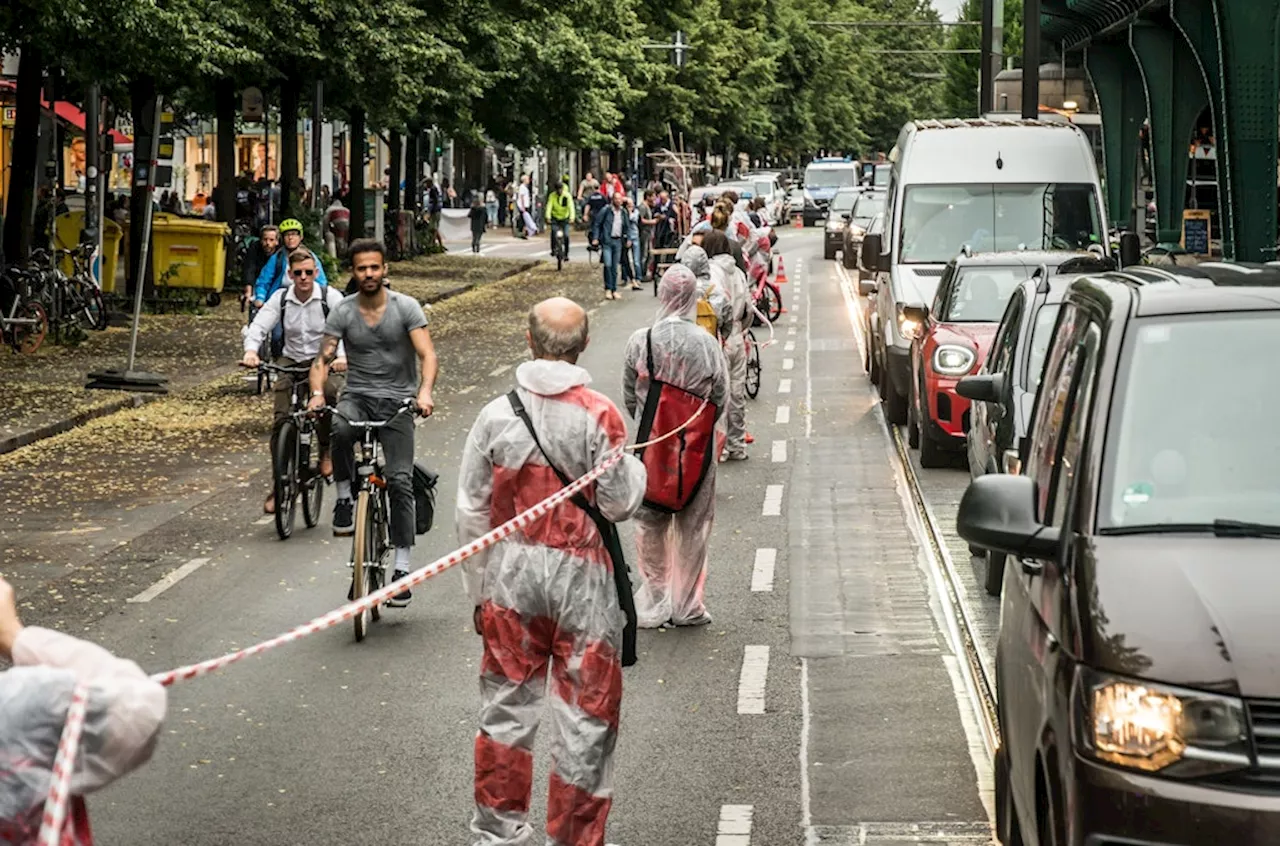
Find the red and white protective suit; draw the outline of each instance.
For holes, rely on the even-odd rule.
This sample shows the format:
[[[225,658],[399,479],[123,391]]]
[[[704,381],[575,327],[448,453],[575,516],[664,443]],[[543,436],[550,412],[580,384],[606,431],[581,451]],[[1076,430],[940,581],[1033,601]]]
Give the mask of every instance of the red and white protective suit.
[[[677,625],[700,625],[712,621],[704,602],[708,543],[713,523],[716,467],[714,460],[695,496],[683,510],[674,514],[643,507],[634,515],[639,570],[643,580],[634,593],[639,627],[652,628],[671,622]],[[633,333],[626,348],[623,379],[624,403],[633,418],[645,407],[651,376],[647,366],[646,335],[651,332],[656,378],[707,399],[724,414],[728,389],[728,373],[718,340],[695,322],[699,287],[694,271],[683,265],[673,265],[664,275],[659,286],[660,305],[653,326]],[[690,251],[705,256],[697,246]]]
[[[721,334],[724,339],[724,356],[727,362],[729,381],[727,409],[727,432],[726,457],[738,458],[746,456],[746,369],[747,360],[746,337],[749,294],[745,277],[729,254],[721,254],[710,258],[712,284],[727,294],[731,323],[721,325]]]
[[[620,609],[610,559],[597,528],[585,512],[568,501],[546,517],[463,563],[463,579],[473,604],[482,608],[483,649],[480,726],[475,743],[475,814],[471,825],[476,844],[531,844],[534,835],[527,821],[533,770],[532,750],[550,674],[551,712],[555,730],[547,812],[547,842],[559,846],[603,846],[606,820],[612,801],[612,765],[622,689],[620,654],[624,614]],[[468,437],[461,466],[457,502],[457,523],[461,543],[471,542],[563,487],[504,395],[483,408]],[[561,471],[575,479],[599,464],[608,452],[625,444],[628,430],[619,411],[609,399],[587,387],[591,376],[583,369],[567,362],[540,360],[523,363],[516,372],[519,395],[550,458]],[[641,462],[629,454],[584,492],[608,520],[628,520],[643,499],[646,474]]]
[[[101,647],[49,629],[27,627],[16,637],[12,652],[14,668],[0,673],[0,843],[34,844],[39,830],[42,808],[50,787],[53,763],[76,683],[87,684],[89,693],[79,755],[71,784],[74,796],[63,843],[72,846],[92,843],[85,807],[81,795],[103,787],[149,760],[163,723],[167,700],[165,688],[150,680],[135,662],[118,659]]]

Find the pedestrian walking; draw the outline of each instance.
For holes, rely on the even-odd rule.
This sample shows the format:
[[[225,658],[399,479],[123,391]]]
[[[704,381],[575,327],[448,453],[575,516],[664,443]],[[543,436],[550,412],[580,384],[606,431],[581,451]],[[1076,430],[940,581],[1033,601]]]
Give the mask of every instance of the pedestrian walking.
[[[621,545],[613,524],[631,518],[645,493],[645,471],[640,461],[628,453],[576,498],[557,507],[549,516],[462,562],[463,580],[472,605],[475,630],[483,637],[480,724],[475,741],[475,810],[471,825],[476,846],[531,844],[535,839],[527,818],[533,780],[533,748],[550,679],[551,716],[555,729],[548,794],[546,842],[571,846],[601,846],[612,801],[612,773],[622,691],[621,667],[634,662],[634,614]],[[534,359],[518,366],[514,391],[487,404],[468,435],[459,476],[456,519],[461,544],[467,545],[595,467],[627,441],[624,418],[608,397],[589,389],[590,375],[575,363],[590,339],[587,314],[579,305],[562,297],[541,302],[530,311],[527,340]]]
[[[160,736],[167,705],[166,689],[150,679],[136,663],[116,657],[99,646],[50,629],[22,626],[12,586],[0,577],[0,661],[14,665],[0,673],[0,791],[0,843],[32,846],[37,840],[63,728],[76,686],[85,685],[88,695],[79,754],[74,763],[72,782],[76,795],[71,798],[65,828],[57,841],[64,846],[91,846],[93,839],[83,795],[97,790],[147,763]]]
[[[605,293],[605,298],[616,300],[621,298],[617,292],[619,268],[629,231],[629,222],[623,203],[623,196],[619,191],[611,197],[610,203],[598,217],[598,223],[595,227],[596,242],[600,245]]]
[[[471,208],[468,213],[472,236],[472,252],[478,254],[481,248],[481,240],[488,224],[489,216],[481,202],[480,197],[477,193],[473,199]]]
[[[429,177],[425,181],[426,191],[426,210],[428,214],[429,226],[429,241],[438,247],[440,251],[446,251],[440,227],[443,203],[442,191],[434,183],[433,179]]]
[[[654,242],[655,227],[657,222],[653,209],[655,194],[653,190],[646,190],[638,207],[638,224],[637,261],[638,274],[643,282],[651,282],[649,264]]]
[[[531,178],[529,173],[521,176],[521,182],[516,197],[516,204],[519,221],[523,226],[522,238],[527,238],[537,234],[537,227],[532,216],[533,206],[531,188]]]
[[[638,252],[639,246],[638,213],[631,198],[624,193],[623,207],[626,215],[626,232],[621,263],[622,275],[623,280],[629,282],[631,290],[636,291],[641,289],[639,282],[639,269]]]
[[[626,346],[623,382],[624,403],[631,418],[641,417],[640,441],[671,432],[691,417],[690,401],[707,404],[682,434],[675,457],[645,454],[644,462],[648,470],[646,498],[635,519],[638,566],[642,580],[635,593],[638,625],[644,629],[670,624],[682,626],[704,625],[712,621],[704,600],[709,540],[714,518],[716,464],[714,458],[716,427],[724,413],[729,386],[725,359],[717,339],[695,323],[700,289],[693,269],[675,264],[664,273],[659,285],[659,308],[652,326],[635,331]],[[675,400],[686,405],[666,412],[661,404]],[[677,501],[660,497],[675,488]]]
[[[722,460],[744,460],[748,457],[746,450],[746,367],[747,355],[746,342],[748,299],[745,275],[738,267],[731,252],[729,238],[722,232],[714,230],[704,236],[702,246],[711,262],[711,284],[719,288],[728,301],[728,322],[720,321],[720,333],[724,342],[724,354],[728,364],[729,392],[727,415],[727,441]]]
[[[491,227],[499,225],[499,212],[498,195],[492,182],[485,193],[485,204],[488,220],[488,225]]]

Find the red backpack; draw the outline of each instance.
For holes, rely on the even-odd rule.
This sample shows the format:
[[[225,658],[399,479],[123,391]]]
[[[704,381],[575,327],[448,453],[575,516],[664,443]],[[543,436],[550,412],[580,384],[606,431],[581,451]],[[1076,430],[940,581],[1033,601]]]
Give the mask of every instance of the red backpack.
[[[697,493],[715,456],[715,424],[719,409],[704,398],[684,389],[657,379],[653,363],[651,329],[646,336],[646,358],[650,383],[637,437],[639,443],[657,439],[680,428],[679,433],[637,451],[648,472],[644,506],[673,514],[683,510]]]

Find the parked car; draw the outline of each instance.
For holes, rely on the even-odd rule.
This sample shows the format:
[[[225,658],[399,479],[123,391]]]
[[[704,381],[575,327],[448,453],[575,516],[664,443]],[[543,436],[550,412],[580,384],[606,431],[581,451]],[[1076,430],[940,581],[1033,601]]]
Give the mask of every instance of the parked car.
[[[957,255],[945,268],[931,307],[910,303],[902,311],[913,327],[911,334],[911,380],[907,427],[909,446],[920,449],[920,465],[929,468],[947,466],[951,454],[963,451],[970,422],[970,401],[955,391],[959,379],[977,370],[986,357],[1002,315],[1014,291],[1031,275],[1054,273],[1062,262],[1082,256],[1078,253],[1043,251],[1022,251]]]
[[[1280,546],[1280,455],[1274,432],[1280,409],[1274,366],[1275,339],[1280,333],[1280,271],[1261,265],[1202,264],[1196,267],[1091,275],[1072,283],[1060,308],[1035,406],[1023,475],[989,474],[972,481],[958,508],[958,532],[968,543],[1007,554],[995,665],[1000,744],[995,755],[995,806],[999,841],[1040,846],[1087,844],[1178,844],[1184,846],[1280,843],[1280,670],[1275,645],[1280,639],[1274,588]]]
[[[947,262],[967,247],[972,253],[1024,249],[1082,250],[1095,245],[1106,254],[1108,229],[1093,151],[1086,136],[1073,125],[1011,119],[1007,120],[935,120],[910,122],[903,127],[893,159],[888,190],[889,224],[876,246],[880,254],[876,267],[889,272],[888,284],[879,284],[876,304],[884,341],[880,347],[881,391],[886,417],[895,424],[906,423],[911,389],[911,341],[904,333],[906,304],[931,302]]]
[[[877,215],[884,211],[886,194],[868,191],[858,193],[848,224],[844,229],[842,248],[843,252],[842,261],[845,268],[852,269],[858,268],[862,240],[872,220]]]
[[[879,384],[881,378],[879,358],[873,353],[882,344],[879,334],[878,315],[873,306],[873,302],[863,303],[860,310],[863,321],[863,337],[865,342],[864,357],[864,367],[872,384]],[[857,292],[860,297],[874,297],[882,275],[867,264],[865,250],[859,254],[859,279],[857,285]],[[883,212],[873,218],[867,230],[868,235],[882,235],[885,223],[885,216]]]
[[[1029,430],[1032,408],[1059,307],[1068,287],[1083,272],[1102,272],[1109,262],[1091,257],[1082,257],[1059,264],[1058,274],[1039,274],[1019,285],[1010,298],[987,355],[976,375],[964,376],[956,385],[956,393],[971,401],[970,424],[966,439],[966,450],[971,478],[990,473],[1021,473],[1021,452]],[[987,553],[984,586],[989,595],[1000,596],[1005,558],[1002,553]]]
[[[837,251],[845,245],[845,230],[850,224],[852,213],[860,192],[852,188],[844,188],[835,193],[829,204],[829,215],[824,228],[824,259],[833,260]]]
[[[755,196],[763,198],[766,202],[765,211],[770,223],[775,225],[786,217],[786,192],[783,188],[780,181],[780,171],[756,171],[741,175],[740,180],[752,184]]]

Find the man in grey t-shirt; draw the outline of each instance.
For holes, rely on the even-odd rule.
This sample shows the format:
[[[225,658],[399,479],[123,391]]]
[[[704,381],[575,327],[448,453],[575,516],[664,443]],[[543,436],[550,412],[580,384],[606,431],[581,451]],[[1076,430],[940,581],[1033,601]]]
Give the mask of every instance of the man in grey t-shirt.
[[[439,367],[422,308],[416,300],[385,288],[385,251],[380,241],[365,239],[352,244],[350,251],[357,291],[332,309],[326,322],[320,354],[314,359],[310,377],[312,389],[311,408],[324,407],[323,387],[340,341],[344,346],[348,363],[347,384],[332,423],[333,457],[337,487],[333,532],[338,536],[354,534],[352,483],[355,473],[354,446],[358,435],[346,420],[391,420],[389,424],[377,430],[385,458],[385,474],[391,499],[390,538],[395,550],[394,580],[407,575],[415,533],[415,510],[412,483],[414,452],[414,425],[411,416],[395,416],[407,399],[415,399],[421,416],[429,416],[433,410],[432,390]],[[386,602],[391,607],[403,607],[412,599],[408,588]]]

